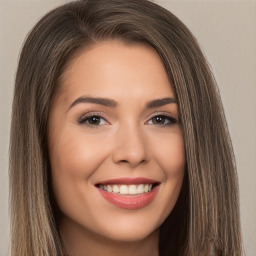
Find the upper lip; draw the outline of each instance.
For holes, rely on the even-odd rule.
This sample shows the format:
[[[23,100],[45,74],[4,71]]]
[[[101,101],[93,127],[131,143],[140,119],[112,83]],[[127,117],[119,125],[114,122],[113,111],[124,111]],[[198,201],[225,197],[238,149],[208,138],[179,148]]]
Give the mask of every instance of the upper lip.
[[[160,182],[155,180],[143,177],[134,177],[136,178],[128,177],[120,177],[122,178],[117,178],[105,180],[97,183],[96,185],[100,185],[115,184],[128,184],[126,185],[133,184],[159,184]]]

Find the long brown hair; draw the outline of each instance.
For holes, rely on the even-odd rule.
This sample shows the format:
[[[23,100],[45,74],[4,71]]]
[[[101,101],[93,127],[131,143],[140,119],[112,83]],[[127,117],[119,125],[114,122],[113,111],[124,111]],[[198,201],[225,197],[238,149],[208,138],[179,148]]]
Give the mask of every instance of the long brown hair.
[[[146,0],[86,0],[69,3],[53,10],[42,18],[32,30],[27,38],[22,50],[17,71],[13,103],[10,146],[10,199],[11,221],[11,256],[57,256],[63,255],[57,223],[57,215],[50,184],[51,177],[47,145],[47,133],[48,117],[53,96],[58,93],[60,77],[67,64],[73,58],[83,49],[104,40],[117,39],[127,44],[138,42],[150,45],[157,51],[165,67],[177,98],[186,152],[186,172],[181,193],[175,208],[161,227],[159,249],[161,256],[174,255],[228,255],[240,256],[242,252],[238,195],[238,185],[234,155],[219,93],[213,76],[195,38],[184,24],[170,12],[159,6]]]

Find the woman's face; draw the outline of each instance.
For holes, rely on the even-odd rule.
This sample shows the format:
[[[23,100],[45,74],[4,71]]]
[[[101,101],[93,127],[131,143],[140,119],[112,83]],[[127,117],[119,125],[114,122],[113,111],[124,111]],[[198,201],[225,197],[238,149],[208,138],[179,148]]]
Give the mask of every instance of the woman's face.
[[[117,241],[134,241],[142,239],[155,232],[170,213],[176,202],[181,188],[184,172],[185,159],[183,138],[179,120],[179,115],[174,93],[161,60],[153,48],[140,44],[127,45],[117,41],[105,41],[85,50],[77,57],[71,61],[63,74],[61,81],[61,89],[54,99],[49,119],[49,149],[54,197],[61,212],[59,228],[70,235],[75,234],[99,235]]]

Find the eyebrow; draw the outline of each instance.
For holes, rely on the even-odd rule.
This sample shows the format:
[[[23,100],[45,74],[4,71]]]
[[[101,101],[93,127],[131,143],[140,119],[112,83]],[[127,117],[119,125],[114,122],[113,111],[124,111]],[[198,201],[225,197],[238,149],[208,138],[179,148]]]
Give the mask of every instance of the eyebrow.
[[[92,97],[79,97],[70,105],[69,109],[70,109],[76,105],[82,103],[92,103],[101,105],[112,108],[116,108],[119,104],[114,100],[106,98]],[[172,98],[163,98],[161,99],[157,99],[150,101],[146,103],[146,108],[152,108],[159,107],[172,103],[177,103],[176,99]]]

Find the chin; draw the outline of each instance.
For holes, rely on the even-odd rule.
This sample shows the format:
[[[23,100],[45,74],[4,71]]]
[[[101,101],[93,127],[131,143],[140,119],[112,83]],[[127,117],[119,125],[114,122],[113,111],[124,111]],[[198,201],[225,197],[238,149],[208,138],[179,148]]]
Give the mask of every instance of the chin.
[[[119,229],[114,232],[108,232],[107,234],[107,238],[114,241],[119,242],[132,242],[141,241],[152,235],[154,233],[158,232],[158,229],[154,230],[146,230],[142,228],[130,229],[132,228],[128,228],[121,230]]]
[[[114,241],[125,242],[132,242],[139,241],[143,240],[153,234],[157,233],[161,224],[164,220],[159,220],[155,219],[151,216],[145,216],[145,214],[137,215],[139,213],[131,213],[130,217],[126,215],[121,218],[115,218],[114,222],[110,221],[107,225],[101,224],[101,230],[98,230],[98,233]]]

